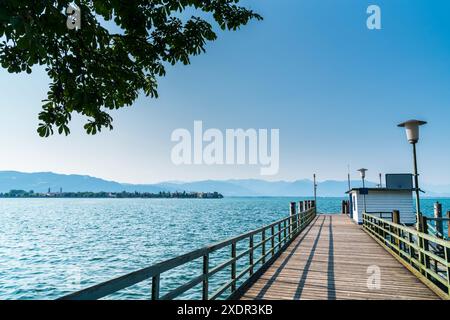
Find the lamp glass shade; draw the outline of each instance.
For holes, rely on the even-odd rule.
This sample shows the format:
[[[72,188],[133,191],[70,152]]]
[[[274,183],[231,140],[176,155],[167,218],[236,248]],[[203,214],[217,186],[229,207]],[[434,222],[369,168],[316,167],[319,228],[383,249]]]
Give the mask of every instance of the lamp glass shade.
[[[365,177],[365,172],[369,170],[368,169],[363,168],[356,170],[359,171],[363,180]]]
[[[419,140],[419,126],[426,124],[426,122],[424,121],[414,120],[410,120],[399,125],[399,127],[404,127],[406,132],[408,142],[414,144],[412,143],[417,143]]]
[[[419,140],[419,126],[417,125],[409,124],[405,126],[405,127],[407,138],[407,140],[411,143],[417,143]]]

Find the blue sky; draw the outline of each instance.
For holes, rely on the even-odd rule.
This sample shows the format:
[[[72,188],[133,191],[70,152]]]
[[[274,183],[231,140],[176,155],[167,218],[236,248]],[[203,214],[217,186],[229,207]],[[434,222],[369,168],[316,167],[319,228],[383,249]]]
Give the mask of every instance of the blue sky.
[[[1,103],[0,112],[2,123],[0,127],[1,143],[0,170],[45,171],[86,174],[124,182],[147,183],[168,180],[190,180],[244,178],[261,178],[258,166],[174,166],[169,157],[174,143],[170,141],[171,132],[179,127],[192,130],[194,120],[202,120],[205,128],[280,128],[280,172],[272,180],[291,180],[311,177],[315,171],[320,179],[346,179],[348,163],[355,179],[357,167],[369,168],[368,178],[376,181],[378,173],[411,172],[411,147],[407,144],[404,133],[396,124],[411,118],[421,118],[430,123],[423,128],[419,147],[419,161],[422,181],[431,184],[450,184],[450,132],[448,128],[450,110],[450,2],[443,0],[391,0],[387,1],[339,0],[264,0],[244,2],[264,16],[264,22],[254,22],[237,32],[219,33],[219,40],[209,44],[206,54],[193,58],[191,65],[170,67],[167,76],[159,81],[160,99],[140,97],[133,106],[113,113],[114,129],[93,137],[85,134],[82,128],[83,119],[75,116],[71,126],[72,134],[68,137],[56,135],[45,140],[36,135],[37,115],[47,90],[48,80],[42,68],[35,67],[32,75],[8,74],[4,69],[0,70]],[[371,31],[366,28],[366,8],[371,4],[380,5],[382,13],[382,30]]]

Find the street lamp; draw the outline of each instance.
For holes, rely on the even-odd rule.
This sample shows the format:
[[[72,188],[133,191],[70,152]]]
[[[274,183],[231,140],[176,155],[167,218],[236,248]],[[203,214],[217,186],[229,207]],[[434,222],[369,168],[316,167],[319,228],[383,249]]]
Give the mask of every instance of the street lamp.
[[[368,172],[368,169],[363,168],[356,170],[360,172],[363,184],[363,188],[365,188],[365,174],[367,170]]]
[[[359,171],[361,176],[363,185],[363,190],[364,188],[365,189],[365,174],[367,170],[368,172],[368,169],[363,168],[356,170]],[[364,191],[363,194],[363,200],[364,210],[366,213],[366,201],[365,194],[366,194],[365,190]]]
[[[428,122],[417,120],[410,120],[405,122],[398,125],[398,127],[402,127],[405,128],[408,142],[413,145],[413,153],[414,175],[415,186],[416,200],[416,220],[417,218],[416,226],[417,230],[421,232],[420,220],[421,216],[420,203],[420,199],[419,195],[420,191],[418,179],[419,173],[418,175],[417,162],[416,149],[416,145],[419,140],[419,127],[426,124]]]

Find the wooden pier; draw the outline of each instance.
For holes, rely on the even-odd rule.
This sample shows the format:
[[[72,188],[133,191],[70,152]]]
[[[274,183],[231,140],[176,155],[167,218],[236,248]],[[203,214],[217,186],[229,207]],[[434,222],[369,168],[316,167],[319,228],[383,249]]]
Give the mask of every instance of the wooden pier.
[[[318,215],[311,224],[280,256],[242,295],[242,299],[298,300],[303,299],[325,300],[394,299],[439,299],[439,297],[401,264],[348,217],[344,215]],[[379,279],[376,278],[379,271]]]
[[[314,200],[289,203],[290,213],[287,217],[260,228],[136,271],[65,296],[60,299],[83,300],[100,299],[140,283],[147,283],[149,299],[156,300],[184,299],[187,293],[197,293],[200,299],[206,300],[225,299],[282,299],[291,300],[312,299],[316,300],[405,299],[423,300],[438,299],[450,299],[450,242],[441,235],[431,235],[400,224],[398,211],[393,213],[390,220],[381,213],[363,213],[363,226],[357,225],[347,214],[318,214]],[[194,266],[198,274],[182,283],[161,287],[161,279],[176,268]],[[219,253],[222,259],[216,259]]]

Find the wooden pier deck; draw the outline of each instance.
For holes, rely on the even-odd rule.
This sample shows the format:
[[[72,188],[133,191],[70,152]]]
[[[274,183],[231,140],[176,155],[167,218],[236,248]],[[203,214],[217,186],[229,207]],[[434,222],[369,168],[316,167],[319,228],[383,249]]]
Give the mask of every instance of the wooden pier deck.
[[[357,225],[344,215],[318,215],[314,220],[288,247],[266,271],[242,294],[241,299],[284,299],[289,300],[312,299],[337,300],[350,299],[354,300],[365,299],[427,299],[439,299],[439,297],[401,264]],[[380,272],[380,286],[376,288],[368,286],[368,279],[378,267]]]

